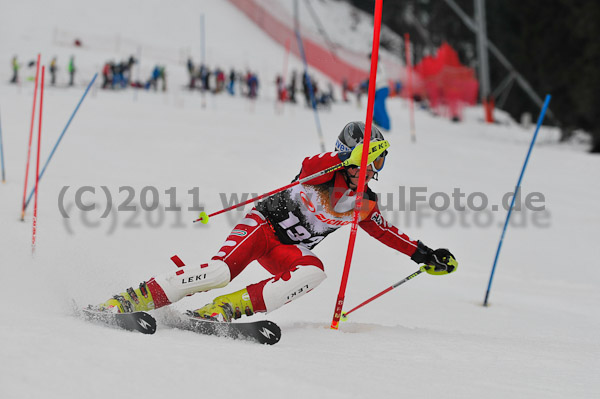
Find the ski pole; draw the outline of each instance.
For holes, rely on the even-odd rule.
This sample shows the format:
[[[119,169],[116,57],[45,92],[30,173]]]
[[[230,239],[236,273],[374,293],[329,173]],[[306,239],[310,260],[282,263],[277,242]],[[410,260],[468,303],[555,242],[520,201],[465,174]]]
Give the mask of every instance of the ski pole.
[[[215,216],[268,197],[297,185],[314,179],[342,168],[343,167],[351,165],[354,160],[351,158],[348,159],[338,164],[334,165],[314,174],[298,180],[287,185],[237,204],[210,214],[206,214],[204,211],[200,213],[200,217],[193,222],[199,221],[206,225],[211,217]],[[369,154],[369,158],[372,162],[390,146],[389,141],[385,140],[371,143]]]
[[[428,269],[431,266],[424,265],[418,270],[412,274],[400,281],[387,288],[379,293],[363,302],[349,311],[345,312],[342,312],[341,320],[344,321],[346,320],[348,315],[358,309],[366,305],[381,296],[401,285],[406,282],[412,279]]]

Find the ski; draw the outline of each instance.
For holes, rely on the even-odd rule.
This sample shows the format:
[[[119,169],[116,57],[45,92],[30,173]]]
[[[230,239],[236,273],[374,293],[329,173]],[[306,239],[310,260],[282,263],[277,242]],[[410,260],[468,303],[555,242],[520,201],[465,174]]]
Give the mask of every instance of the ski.
[[[204,319],[182,314],[178,321],[171,320],[167,323],[172,327],[193,332],[206,335],[210,335],[238,340],[244,340],[269,345],[273,345],[280,341],[281,335],[281,329],[275,323],[265,320],[250,322],[221,322]]]
[[[81,313],[84,318],[89,321],[96,322],[118,327],[130,331],[138,331],[144,334],[154,334],[157,326],[156,321],[151,315],[145,312],[121,313],[113,313],[109,311],[103,311],[86,308],[81,310]]]

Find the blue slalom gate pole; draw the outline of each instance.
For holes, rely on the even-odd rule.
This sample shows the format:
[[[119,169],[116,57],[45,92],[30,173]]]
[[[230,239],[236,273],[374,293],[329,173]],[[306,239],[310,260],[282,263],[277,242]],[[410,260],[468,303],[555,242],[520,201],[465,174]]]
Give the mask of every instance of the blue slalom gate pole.
[[[5,180],[5,166],[4,161],[3,142],[2,137],[1,118],[0,120],[0,157],[1,161],[2,177],[2,181],[4,184]]]
[[[487,306],[490,291],[497,263],[505,235],[512,211],[521,183],[527,164],[538,134],[551,98],[552,97],[548,94],[545,99],[537,124],[533,137],[531,142],[518,180],[511,202],[498,246],[495,257],[486,293],[483,306]]]
[[[90,89],[93,85],[99,73],[96,73],[87,87],[83,95],[72,114],[50,154],[43,167],[38,179],[41,180],[48,165],[53,156],[65,133],[82,103],[88,93]],[[26,209],[34,193],[35,189],[32,190],[29,195],[25,205],[25,209]]]
[[[311,102],[314,113],[316,127],[320,142],[321,151],[325,153],[326,149],[325,144],[321,127],[320,120],[318,115],[316,102],[314,94],[314,90],[308,72],[308,65],[303,46],[303,42],[301,37],[299,28],[299,24],[298,1],[296,0],[294,4],[295,26],[295,32],[298,44],[298,47],[303,61],[304,67],[304,74],[303,79],[306,78],[307,85],[310,95]]]

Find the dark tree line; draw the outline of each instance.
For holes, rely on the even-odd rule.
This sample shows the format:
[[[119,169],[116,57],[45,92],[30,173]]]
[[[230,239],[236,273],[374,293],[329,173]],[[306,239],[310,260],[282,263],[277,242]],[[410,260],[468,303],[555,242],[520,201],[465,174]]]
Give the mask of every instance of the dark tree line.
[[[600,108],[597,102],[600,95],[600,0],[503,0],[486,2],[487,29],[488,37],[529,82],[537,94],[542,98],[548,93],[552,94],[551,108],[560,124],[565,139],[576,129],[582,129],[591,133],[594,139],[593,152],[600,152]],[[417,61],[424,55],[438,47],[445,40],[458,51],[462,62],[467,66],[477,67],[476,40],[475,36],[443,0],[383,0],[383,23],[399,34],[410,33]],[[540,110],[515,83],[502,108],[518,120],[523,112],[530,112],[536,119]],[[490,74],[492,90],[498,86],[509,74],[490,52]],[[374,6],[374,0],[347,0],[357,7],[372,14]],[[454,0],[468,16],[474,16],[474,0]]]

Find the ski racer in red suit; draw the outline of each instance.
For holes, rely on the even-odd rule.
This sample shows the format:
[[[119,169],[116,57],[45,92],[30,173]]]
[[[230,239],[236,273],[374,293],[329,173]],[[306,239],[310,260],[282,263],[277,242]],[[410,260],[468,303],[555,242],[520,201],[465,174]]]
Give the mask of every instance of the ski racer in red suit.
[[[101,304],[98,308],[121,312],[146,311],[168,305],[190,295],[225,286],[255,260],[271,273],[272,277],[233,293],[217,297],[212,302],[193,312],[193,316],[222,321],[227,321],[257,312],[270,312],[311,291],[326,278],[322,261],[312,252],[313,248],[332,232],[352,222],[359,174],[359,166],[352,166],[321,176],[278,193],[259,202],[231,232],[220,249],[207,263],[187,266],[180,264],[178,269],[152,278],[135,289],[131,288]],[[419,241],[413,240],[386,221],[382,216],[377,204],[377,196],[368,186],[369,181],[377,176],[385,164],[386,151],[368,166],[363,204],[358,225],[377,240],[409,256],[417,263],[431,265],[429,272],[433,274],[446,274],[455,271],[458,264],[452,254],[446,249],[433,250]],[[338,136],[335,151],[306,158],[296,179],[302,179],[348,159],[357,145],[363,141],[365,127],[362,122],[349,122]],[[371,138],[372,142],[384,140],[380,131],[373,125]]]

